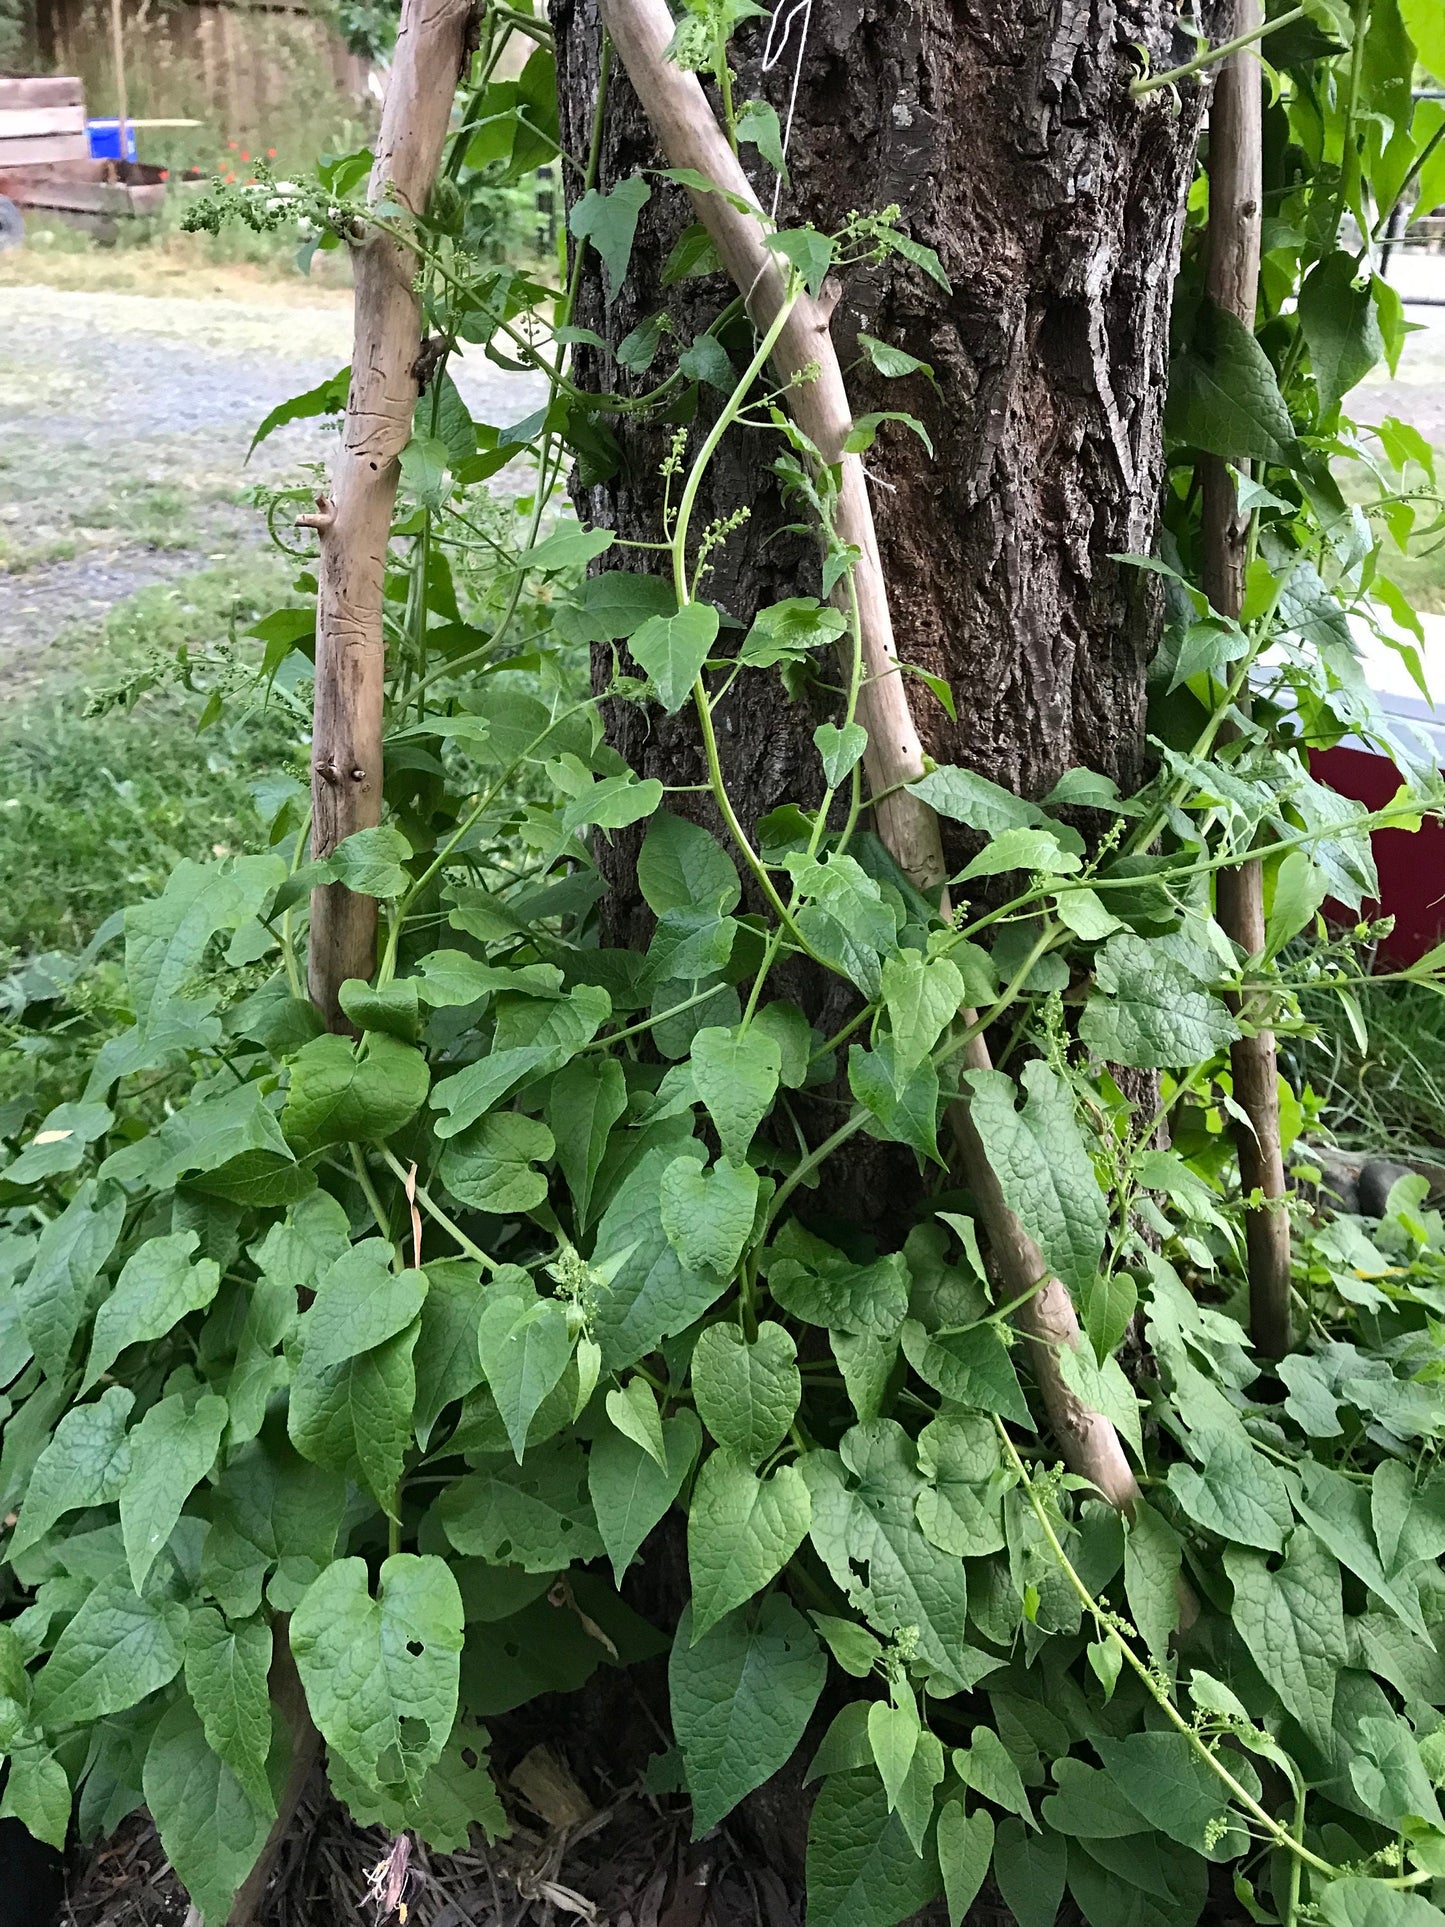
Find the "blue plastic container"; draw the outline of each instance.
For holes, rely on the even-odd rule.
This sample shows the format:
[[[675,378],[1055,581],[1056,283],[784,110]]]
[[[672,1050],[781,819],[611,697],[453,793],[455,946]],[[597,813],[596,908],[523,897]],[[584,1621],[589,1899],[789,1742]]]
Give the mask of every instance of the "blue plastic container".
[[[90,158],[100,160],[121,160],[135,161],[137,157],[135,126],[127,121],[125,152],[122,156],[119,119],[112,117],[87,120]]]

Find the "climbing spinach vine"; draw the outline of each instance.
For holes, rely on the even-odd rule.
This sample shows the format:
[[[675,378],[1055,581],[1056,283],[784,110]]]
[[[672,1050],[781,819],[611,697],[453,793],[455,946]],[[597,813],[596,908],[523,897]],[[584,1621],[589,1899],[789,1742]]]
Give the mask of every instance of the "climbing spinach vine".
[[[266,1841],[308,1721],[350,1813],[448,1849],[508,1823],[486,1765],[486,1718],[590,1670],[667,1651],[674,1762],[702,1832],[809,1746],[809,1918],[820,1927],[887,1927],[941,1893],[957,1923],[989,1875],[1022,1927],[1049,1927],[1067,1893],[1093,1927],[1197,1919],[1222,1868],[1254,1921],[1424,1927],[1445,1869],[1444,1475],[1445,1227],[1409,1178],[1372,1225],[1296,1195],[1296,1349],[1269,1365],[1248,1348],[1227,1049],[1256,994],[1283,1036],[1306,1025],[1297,993],[1323,985],[1368,1024],[1367,926],[1327,939],[1325,898],[1359,912],[1377,888],[1369,836],[1443,804],[1433,757],[1392,731],[1361,678],[1350,625],[1372,625],[1418,669],[1387,560],[1437,508],[1431,449],[1402,422],[1352,423],[1344,396],[1407,332],[1375,253],[1399,197],[1441,181],[1440,105],[1409,100],[1417,51],[1392,0],[1296,8],[1274,36],[1261,326],[1227,328],[1202,305],[1193,228],[1180,293],[1163,540],[1171,622],[1156,673],[1157,768],[1136,796],[1081,768],[1034,802],[961,768],[933,767],[914,788],[982,844],[941,903],[913,886],[869,825],[857,608],[824,602],[857,560],[834,530],[834,487],[767,376],[770,338],[739,368],[720,339],[738,304],[685,344],[659,314],[620,344],[624,368],[671,367],[642,398],[587,393],[567,371],[581,276],[625,277],[640,207],[678,181],[643,173],[599,191],[595,136],[566,275],[480,264],[477,211],[558,152],[547,32],[503,7],[488,14],[425,218],[358,199],[366,156],[330,163],[316,181],[214,191],[197,220],[307,221],[314,246],[385,227],[412,247],[431,345],[387,564],[387,820],[312,863],[303,785],[274,786],[267,849],[180,867],[97,940],[124,940],[124,987],[61,1015],[49,983],[25,1020],[95,1032],[86,1081],[20,1131],[0,1179],[0,1362],[6,1615],[0,1629],[4,1810],[57,1844],[146,1807],[204,1918],[221,1922]],[[962,1094],[1012,1210],[1074,1300],[1085,1341],[1057,1358],[1068,1394],[1118,1430],[1142,1493],[1125,1513],[1058,1465],[1036,1375],[939,1129]],[[708,598],[708,559],[733,531],[695,522],[707,465],[738,424],[776,438],[778,472],[822,543],[822,579],[769,608],[721,610]],[[736,678],[781,702],[841,644],[848,674],[818,742],[825,800],[745,826],[726,791],[711,715]],[[723,398],[708,429],[676,429],[656,573],[567,511],[563,486],[614,472],[610,414],[673,407],[702,382]],[[606,744],[585,654],[614,646],[610,699],[696,713],[720,837]],[[302,987],[304,904],[318,881],[375,896],[384,915],[378,972],[341,995],[354,1035],[326,1034]],[[828,1161],[860,1134],[907,1148],[918,1171],[912,1230],[888,1250],[815,1203]],[[1235,621],[1199,592],[1197,457],[1252,463],[1246,607]],[[832,270],[891,250],[928,276],[943,270],[885,214],[771,235],[793,301]],[[643,823],[637,882],[656,926],[644,951],[600,944],[600,840]],[[1395,757],[1402,789],[1382,811],[1349,805],[1311,776],[1307,748],[1351,731]],[[517,424],[474,422],[446,365],[470,347],[546,380],[543,406]],[[731,98],[725,42],[740,9],[697,8],[678,54],[719,79],[730,131],[781,166],[777,115]],[[263,620],[257,694],[303,720],[312,621],[305,605]],[[1248,851],[1267,865],[1267,943],[1244,957],[1213,919],[1212,878]],[[629,1604],[629,1571],[684,1519],[690,1593],[661,1627]],[[801,961],[842,981],[852,1013],[828,1036],[779,987],[778,966]],[[302,489],[266,504],[310,592],[309,536],[281,533]],[[964,1046],[986,1028],[1009,1040],[999,1070],[968,1070]],[[341,406],[339,377],[261,426]],[[922,365],[877,341],[866,350],[905,390]],[[515,32],[539,41],[518,80],[494,77]],[[1125,1099],[1116,1068],[1155,1074],[1159,1103]],[[1287,1135],[1306,1122],[1311,1094],[1285,1091]]]

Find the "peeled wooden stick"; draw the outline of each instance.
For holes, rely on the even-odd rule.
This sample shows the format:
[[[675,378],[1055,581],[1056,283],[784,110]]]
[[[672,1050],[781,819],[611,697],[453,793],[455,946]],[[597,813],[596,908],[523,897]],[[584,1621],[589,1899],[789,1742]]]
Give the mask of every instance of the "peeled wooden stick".
[[[1237,1122],[1234,1130],[1243,1192],[1260,1191],[1264,1204],[1245,1213],[1251,1333],[1257,1349],[1268,1358],[1282,1358],[1290,1349],[1291,1242],[1281,1144],[1275,1040],[1264,1004],[1240,1006],[1257,1028],[1231,1047],[1233,1093],[1249,1123]],[[1208,294],[1215,304],[1253,331],[1259,278],[1262,183],[1262,77],[1255,52],[1245,49],[1221,65],[1210,109]],[[1235,484],[1223,461],[1206,457],[1202,475],[1203,581],[1211,603],[1222,614],[1237,619],[1244,602],[1248,519],[1239,514]],[[1255,859],[1217,874],[1217,907],[1220,924],[1249,957],[1261,955],[1266,941],[1262,865]],[[1261,0],[1236,0],[1235,34],[1251,31],[1262,20]]]
[[[852,577],[860,611],[865,682],[858,710],[870,737],[863,761],[874,792],[923,776],[923,754],[897,664],[889,606],[860,456],[842,451],[852,423],[840,367],[829,336],[830,308],[805,295],[797,300],[772,357],[782,381],[817,370],[788,393],[791,413],[828,464],[841,463],[841,489],[836,516],[837,533],[862,551]],[[697,79],[664,56],[675,27],[663,0],[602,0],[602,19],[670,164],[694,169],[725,192],[688,191],[759,333],[766,331],[782,306],[785,283],[779,260],[765,245],[761,209],[754,215],[735,206],[729,195],[758,208],[754,191],[719,127]],[[902,868],[921,889],[937,888],[946,874],[936,816],[928,806],[906,790],[877,805],[878,829]],[[846,584],[834,595],[839,607],[848,607]]]
[[[341,447],[333,463],[331,494],[305,522],[319,531],[320,551],[312,767],[312,856],[325,859],[347,836],[381,821],[384,672],[383,579],[402,450],[409,438],[418,389],[414,369],[420,349],[420,306],[412,287],[417,256],[399,240],[368,227],[354,239],[355,317],[352,374]],[[389,203],[420,215],[435,182],[466,42],[473,0],[404,0],[368,193],[369,204]],[[312,891],[308,967],[310,995],[332,1030],[348,1029],[337,995],[346,978],[370,979],[376,967],[377,900],[332,883]]]
[[[783,382],[810,369],[810,378],[789,388],[792,415],[827,463],[841,465],[841,489],[834,522],[838,536],[860,552],[852,578],[859,611],[865,679],[857,713],[868,734],[865,766],[872,790],[880,794],[924,774],[923,752],[897,663],[888,599],[862,461],[842,447],[853,424],[842,375],[829,330],[830,309],[806,296],[797,301],[773,356]],[[731,195],[757,208],[756,196],[717,123],[697,78],[666,58],[675,27],[664,0],[601,0],[602,20],[670,165],[694,170],[727,194],[689,189],[697,212],[759,331],[767,331],[784,299],[784,278],[757,216],[734,205]],[[1016,1321],[1030,1338],[1037,1381],[1066,1462],[1116,1506],[1128,1510],[1140,1493],[1112,1422],[1083,1406],[1066,1384],[1058,1364],[1058,1346],[1079,1347],[1080,1331],[1071,1298],[1007,1203],[965,1102],[949,1107],[963,1171],[978,1203],[1005,1298],[1019,1298],[1046,1280],[1016,1311]],[[938,889],[947,874],[937,816],[916,794],[905,788],[874,806],[880,835],[904,871],[921,889]],[[970,1070],[990,1068],[987,1045],[978,1035],[965,1052]]]

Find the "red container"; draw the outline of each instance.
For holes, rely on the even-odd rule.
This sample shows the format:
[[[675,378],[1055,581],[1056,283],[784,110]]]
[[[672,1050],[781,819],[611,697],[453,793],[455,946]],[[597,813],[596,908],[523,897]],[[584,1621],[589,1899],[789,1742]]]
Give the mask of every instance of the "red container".
[[[1387,915],[1395,919],[1393,931],[1379,949],[1393,963],[1406,966],[1445,939],[1445,824],[1428,817],[1417,832],[1385,829],[1373,833],[1372,845],[1380,883],[1379,904],[1365,904],[1361,916]],[[1400,788],[1400,773],[1386,757],[1360,748],[1343,746],[1311,755],[1311,774],[1334,790],[1372,810],[1384,807]],[[1356,914],[1334,902],[1325,904],[1326,914],[1339,921],[1353,923]]]
[[[1380,949],[1393,964],[1408,965],[1445,939],[1445,825],[1427,817],[1419,831],[1381,830],[1371,838],[1380,884],[1380,901],[1362,907],[1363,916],[1393,916],[1396,927]],[[1418,648],[1427,684],[1440,696],[1441,708],[1435,709],[1422,698],[1401,656],[1367,631],[1356,631],[1366,678],[1387,717],[1405,737],[1422,735],[1435,741],[1438,762],[1445,768],[1445,616],[1424,614],[1425,643]],[[1311,754],[1311,773],[1334,790],[1374,811],[1387,805],[1400,787],[1401,775],[1390,759],[1354,742]],[[1331,902],[1325,912],[1339,921],[1354,923],[1356,914]]]

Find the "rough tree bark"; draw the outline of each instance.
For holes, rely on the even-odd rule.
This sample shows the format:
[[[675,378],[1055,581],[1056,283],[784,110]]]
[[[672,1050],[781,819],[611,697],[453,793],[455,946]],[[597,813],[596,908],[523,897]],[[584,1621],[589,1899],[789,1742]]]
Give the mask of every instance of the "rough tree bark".
[[[1147,578],[1108,559],[1111,552],[1148,549],[1155,518],[1171,286],[1201,100],[1127,99],[1130,42],[1167,59],[1173,7],[1160,0],[1121,5],[1031,0],[959,10],[943,0],[814,0],[781,216],[829,227],[855,209],[899,202],[906,230],[937,249],[955,287],[951,297],[903,262],[851,276],[832,324],[846,363],[860,327],[909,349],[933,365],[938,383],[887,384],[865,366],[849,377],[856,409],[906,405],[928,425],[940,452],[934,463],[901,431],[874,450],[880,544],[904,657],[954,680],[962,700],[957,726],[930,699],[918,712],[929,750],[1038,796],[1076,760],[1132,783],[1142,767],[1143,673],[1156,637],[1157,601]],[[667,305],[684,330],[714,315],[726,296],[717,277],[663,289],[659,266],[688,215],[681,196],[656,195],[644,213],[630,282],[609,310],[590,277],[584,320],[614,343],[639,319]],[[720,560],[713,592],[741,615],[775,589],[796,589],[801,557],[770,540],[767,487],[748,445],[717,465],[713,500],[720,513],[750,503],[754,516]],[[760,808],[816,782],[809,716],[749,712],[740,698],[731,717],[732,783]],[[623,424],[625,475],[588,493],[587,510],[627,535],[655,530],[660,494],[655,459],[666,434]],[[585,147],[599,61],[596,0],[558,0],[564,139]],[[625,79],[617,79],[608,116],[603,186],[658,158]],[[662,733],[636,713],[613,720],[659,768],[686,754],[687,720]],[[757,37],[742,36],[736,97],[785,96],[797,37],[781,69],[761,80]],[[595,371],[614,387],[629,380],[610,360]]]
[[[331,491],[302,523],[319,531],[320,549],[312,771],[312,856],[325,859],[345,837],[381,821],[384,662],[383,577],[402,449],[408,440],[418,391],[414,369],[420,346],[420,306],[412,287],[416,257],[401,241],[369,228],[354,240],[355,316],[352,374],[342,443],[332,466]],[[389,201],[413,213],[422,213],[436,177],[464,52],[473,0],[405,0],[368,190],[371,205]],[[331,1029],[350,1028],[337,1000],[340,984],[348,978],[370,979],[376,967],[377,901],[332,883],[312,892],[308,965],[310,994]]]
[[[846,367],[860,329],[898,343],[933,365],[937,379],[885,383],[865,361],[848,375],[854,410],[904,406],[925,420],[939,453],[933,463],[906,432],[885,430],[870,459],[882,557],[901,656],[951,680],[959,703],[957,725],[914,683],[914,709],[927,750],[1038,797],[1075,763],[1135,784],[1144,768],[1144,672],[1157,638],[1159,599],[1150,577],[1109,558],[1151,546],[1158,488],[1170,294],[1203,97],[1128,99],[1131,43],[1144,43],[1159,67],[1172,57],[1168,0],[1032,0],[960,10],[942,0],[813,0],[780,218],[835,227],[851,211],[898,202],[906,231],[936,248],[954,284],[951,296],[901,261],[850,274],[832,328]],[[755,436],[723,444],[697,522],[747,506],[751,517],[722,550],[708,592],[744,621],[768,600],[817,588],[816,556],[808,540],[789,536]],[[743,678],[717,714],[727,782],[746,823],[783,801],[817,796],[821,780],[811,734],[825,710]],[[720,275],[663,286],[660,267],[691,212],[681,194],[657,193],[643,211],[629,281],[608,308],[590,271],[576,318],[614,344],[640,320],[666,306],[685,338],[713,317],[732,292]],[[671,428],[615,422],[626,465],[614,480],[585,492],[586,515],[628,537],[656,539],[661,499],[658,471]],[[564,141],[584,150],[595,102],[600,36],[596,0],[554,0]],[[693,721],[614,706],[610,737],[638,770],[676,785],[704,776]],[[602,186],[660,158],[625,76],[614,75],[605,123]],[[623,832],[608,850],[610,940],[642,945],[651,921],[634,886],[636,839]],[[735,41],[736,99],[765,96],[786,111],[798,39],[771,75],[761,74],[761,34],[750,26]],[[899,1191],[887,1159],[872,1155],[845,1175],[857,1214],[884,1220]],[[579,373],[602,388],[642,388],[611,357],[584,350]],[[772,178],[751,165],[766,204]],[[607,649],[597,659],[599,683],[612,672]]]

